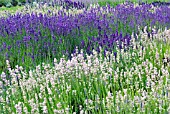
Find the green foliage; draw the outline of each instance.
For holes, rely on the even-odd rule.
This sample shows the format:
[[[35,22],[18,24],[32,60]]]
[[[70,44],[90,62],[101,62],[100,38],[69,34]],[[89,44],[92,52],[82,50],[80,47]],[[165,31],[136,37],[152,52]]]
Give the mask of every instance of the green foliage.
[[[22,6],[22,3],[20,2],[18,2],[18,6]]]
[[[22,3],[26,3],[26,0],[18,0],[18,2]]]
[[[13,6],[10,2],[6,4],[6,7],[9,8]]]
[[[14,6],[17,6],[18,5],[18,1],[16,0],[12,0],[11,4]]]
[[[26,0],[0,0],[0,7],[4,6],[10,8],[8,7],[15,6],[19,5],[20,6],[24,3],[26,3]]]
[[[6,6],[7,4],[12,2],[12,0],[0,0],[0,6],[2,3],[2,6]]]
[[[1,0],[0,1],[0,7],[4,6],[3,5],[3,1]]]
[[[119,1],[115,2],[108,0],[104,1],[98,1],[98,4],[101,6],[105,6],[109,4],[111,6],[115,6],[119,4],[120,2]]]

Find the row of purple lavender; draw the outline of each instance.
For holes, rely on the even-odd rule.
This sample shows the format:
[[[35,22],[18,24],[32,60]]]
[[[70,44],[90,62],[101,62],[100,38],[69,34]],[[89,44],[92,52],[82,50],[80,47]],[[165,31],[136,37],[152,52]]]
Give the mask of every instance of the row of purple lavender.
[[[38,63],[55,57],[60,58],[64,54],[69,57],[74,51],[76,46],[85,49],[87,53],[91,53],[92,49],[99,50],[99,45],[105,50],[113,51],[115,43],[120,40],[120,49],[123,41],[127,45],[129,44],[131,37],[129,36],[133,33],[137,35],[139,26],[142,30],[146,26],[150,26],[152,29],[147,29],[149,36],[153,34],[152,27],[156,26],[156,28],[170,28],[170,8],[167,6],[162,6],[158,8],[154,8],[153,6],[146,4],[136,6],[129,4],[119,5],[114,8],[109,6],[105,7],[99,7],[93,8],[89,10],[84,10],[84,12],[79,14],[74,15],[70,14],[66,15],[66,13],[62,10],[57,13],[59,14],[54,14],[50,11],[49,14],[27,14],[23,15],[18,13],[10,16],[6,18],[4,17],[0,18],[0,36],[1,38],[0,45],[1,43],[0,52],[2,60],[8,59],[14,62],[14,65],[18,64],[22,65],[26,63],[32,65],[38,64]]]

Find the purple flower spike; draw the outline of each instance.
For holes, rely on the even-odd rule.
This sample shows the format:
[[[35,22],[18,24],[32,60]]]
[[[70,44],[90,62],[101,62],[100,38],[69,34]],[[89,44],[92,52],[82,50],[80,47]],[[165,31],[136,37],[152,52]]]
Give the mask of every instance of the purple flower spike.
[[[30,41],[31,39],[31,37],[29,36],[24,36],[23,41],[26,43]]]

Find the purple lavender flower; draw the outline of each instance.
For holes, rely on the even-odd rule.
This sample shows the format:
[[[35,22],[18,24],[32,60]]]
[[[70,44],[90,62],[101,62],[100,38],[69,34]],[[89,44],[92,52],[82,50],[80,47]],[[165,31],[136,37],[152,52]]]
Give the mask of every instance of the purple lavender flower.
[[[31,37],[29,36],[24,36],[23,39],[24,42],[26,43],[30,41],[31,39]]]

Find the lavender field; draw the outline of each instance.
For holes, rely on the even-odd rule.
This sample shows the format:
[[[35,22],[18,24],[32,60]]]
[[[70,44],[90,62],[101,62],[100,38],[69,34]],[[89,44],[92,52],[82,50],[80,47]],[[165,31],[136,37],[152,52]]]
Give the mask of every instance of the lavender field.
[[[151,1],[147,2],[135,1],[120,2],[111,1],[107,2],[101,1],[62,0],[58,1],[52,1],[48,0],[47,2],[34,2],[23,6],[14,11],[10,10],[8,11],[0,10],[0,114],[119,114],[170,114],[170,2],[159,2]]]

